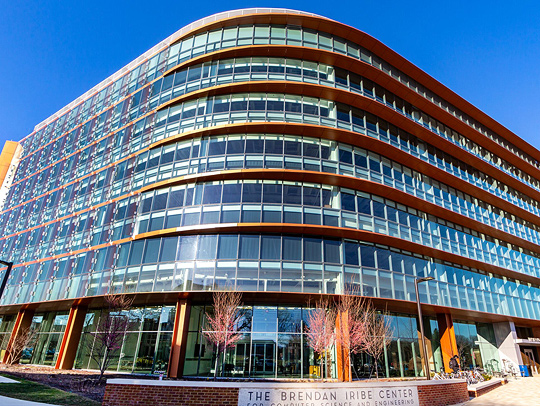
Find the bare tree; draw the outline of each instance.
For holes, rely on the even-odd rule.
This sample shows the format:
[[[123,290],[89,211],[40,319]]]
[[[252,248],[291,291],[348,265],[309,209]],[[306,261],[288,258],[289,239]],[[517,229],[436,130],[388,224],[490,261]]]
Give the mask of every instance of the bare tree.
[[[217,379],[218,362],[220,351],[223,351],[223,356],[222,369],[224,369],[225,361],[225,355],[227,348],[234,347],[239,340],[244,336],[241,330],[241,326],[243,315],[239,308],[241,305],[241,299],[242,295],[240,292],[228,291],[218,291],[213,293],[213,313],[206,312],[206,317],[209,329],[202,332],[205,338],[216,346],[216,355],[214,375],[214,379]]]
[[[387,314],[383,313],[381,314],[377,313],[375,309],[370,306],[367,316],[367,335],[365,343],[365,352],[372,356],[375,364],[375,369],[377,380],[378,378],[378,362],[383,354],[385,349],[390,343],[393,332],[388,319]]]
[[[323,370],[325,369],[323,365],[323,354],[326,365],[326,374],[328,378],[328,353],[331,349],[335,341],[335,329],[336,311],[334,307],[330,305],[329,300],[321,298],[316,304],[315,308],[311,311],[307,321],[306,329],[308,345],[316,352],[320,355],[321,361],[321,369],[320,378],[323,379]]]
[[[100,374],[97,382],[101,381],[105,371],[121,349],[124,338],[131,324],[128,312],[131,308],[134,298],[130,298],[125,294],[109,294],[105,296],[105,301],[107,308],[102,311],[95,332],[90,333],[95,339],[88,342],[91,357],[99,366]]]
[[[349,381],[352,381],[352,365],[351,354],[356,354],[366,350],[366,338],[368,331],[368,318],[370,306],[366,300],[359,296],[359,290],[358,285],[353,285],[353,287],[348,289],[344,295],[340,296],[337,306],[337,313],[338,321],[336,331],[336,344],[341,346],[343,352],[347,353],[348,361],[348,370]]]
[[[469,364],[468,356],[469,358],[471,353],[471,347],[472,349],[474,344],[471,339],[462,335],[456,335],[456,344],[458,352],[459,364],[460,369],[463,369],[464,366]]]
[[[18,363],[25,349],[26,349],[36,340],[38,331],[31,326],[22,329],[18,332],[7,351],[7,355],[5,363],[8,365],[12,365]]]

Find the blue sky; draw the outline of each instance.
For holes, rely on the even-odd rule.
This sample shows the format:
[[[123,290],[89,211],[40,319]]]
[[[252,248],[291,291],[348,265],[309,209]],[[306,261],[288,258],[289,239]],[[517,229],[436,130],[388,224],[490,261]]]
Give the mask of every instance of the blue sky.
[[[34,126],[186,24],[216,12],[247,7],[283,7],[313,12],[353,26],[374,36],[536,147],[540,148],[540,2],[526,0],[514,3],[499,1],[422,1],[413,2],[395,1],[353,1],[331,2],[289,0],[259,3],[244,1],[217,2],[211,1],[140,2],[136,1],[50,1],[0,0],[0,144],[7,139],[18,140],[30,133]]]

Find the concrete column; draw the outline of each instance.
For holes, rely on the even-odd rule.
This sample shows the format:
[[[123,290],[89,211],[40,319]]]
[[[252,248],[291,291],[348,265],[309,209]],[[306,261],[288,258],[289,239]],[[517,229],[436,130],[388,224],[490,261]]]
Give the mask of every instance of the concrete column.
[[[86,306],[82,306],[73,306],[70,310],[69,317],[63,337],[58,357],[55,365],[55,369],[72,369],[73,367],[78,347],[82,331],[84,326],[84,322],[87,311]]]
[[[179,299],[176,305],[176,309],[174,329],[168,367],[168,377],[177,378],[183,376],[183,371],[187,340],[190,314],[190,305],[187,300]]]
[[[513,363],[516,371],[519,371],[519,365],[523,365],[523,362],[519,346],[516,342],[517,336],[514,323],[512,322],[501,322],[493,324],[495,338],[498,349],[501,362],[500,367],[503,368],[503,358]]]
[[[6,363],[9,358],[14,345],[19,336],[24,330],[30,328],[34,314],[34,309],[26,309],[24,310],[20,310],[17,316],[10,339],[9,339],[6,351],[2,360],[3,363]],[[20,358],[20,354],[18,354],[16,358]],[[16,359],[15,362],[19,362],[19,359]]]
[[[443,364],[446,372],[452,372],[448,365],[451,357],[458,354],[457,346],[453,324],[452,316],[449,314],[442,313],[444,314],[438,314],[437,317],[440,339],[440,346],[443,359]]]

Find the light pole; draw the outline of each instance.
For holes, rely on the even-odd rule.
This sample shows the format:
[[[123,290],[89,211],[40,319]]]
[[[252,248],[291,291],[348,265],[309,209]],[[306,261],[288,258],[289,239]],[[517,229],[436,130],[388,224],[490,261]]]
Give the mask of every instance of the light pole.
[[[425,375],[427,380],[430,380],[430,375],[428,362],[428,358],[426,349],[424,332],[423,321],[419,293],[418,284],[420,283],[429,281],[435,279],[432,277],[428,277],[418,278],[418,276],[415,280],[415,287],[416,297],[418,312],[420,328],[421,336],[422,349],[424,357],[424,363],[423,361]]]
[[[13,262],[9,262],[1,260],[0,259],[0,264],[6,265],[7,267],[7,269],[3,279],[2,283],[0,287],[0,301],[1,299],[6,286],[11,270],[12,270]]]

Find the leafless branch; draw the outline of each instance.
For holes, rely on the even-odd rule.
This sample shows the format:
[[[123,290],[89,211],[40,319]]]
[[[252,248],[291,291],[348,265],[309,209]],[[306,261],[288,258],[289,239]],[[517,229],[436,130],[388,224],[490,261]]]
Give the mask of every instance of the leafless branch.
[[[330,305],[330,302],[326,299],[321,298],[316,304],[315,308],[311,311],[307,321],[306,329],[308,345],[321,356],[321,372],[320,377],[323,378],[323,355],[325,356],[327,368],[328,366],[328,353],[334,344],[336,336],[335,331],[336,310],[334,306]]]
[[[7,354],[6,363],[8,365],[12,365],[18,363],[25,349],[31,346],[32,343],[36,340],[38,331],[30,326],[19,331],[12,342]]]
[[[216,345],[216,360],[215,364],[214,379],[217,375],[218,359],[221,350],[224,358],[227,348],[234,347],[239,340],[244,336],[241,330],[243,316],[239,308],[241,305],[242,292],[228,291],[217,291],[213,293],[213,313],[206,312],[206,317],[209,329],[202,332],[206,339]]]

